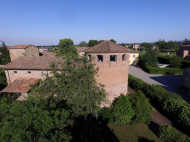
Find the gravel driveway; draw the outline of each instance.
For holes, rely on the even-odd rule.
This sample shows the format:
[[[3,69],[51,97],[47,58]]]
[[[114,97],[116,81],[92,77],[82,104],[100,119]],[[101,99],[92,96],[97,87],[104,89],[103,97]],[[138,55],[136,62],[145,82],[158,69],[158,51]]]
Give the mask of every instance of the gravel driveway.
[[[174,92],[179,93],[179,91],[182,79],[182,75],[173,75],[153,74],[149,74],[142,70],[141,68],[133,66],[129,66],[129,74],[130,74],[136,77],[141,79],[146,82],[150,84],[155,84],[160,85],[165,89],[170,92]]]

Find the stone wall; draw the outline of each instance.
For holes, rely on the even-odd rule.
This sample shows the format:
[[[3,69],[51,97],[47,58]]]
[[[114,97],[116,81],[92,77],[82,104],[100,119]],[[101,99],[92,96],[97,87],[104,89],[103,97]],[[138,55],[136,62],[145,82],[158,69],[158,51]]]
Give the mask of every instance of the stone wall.
[[[33,56],[38,57],[39,56],[39,52],[38,48],[33,46],[30,46],[26,48],[25,51],[26,56],[30,56],[29,57]]]
[[[25,53],[25,49],[9,49],[9,50],[11,61],[13,61],[17,58],[24,55],[22,54]]]
[[[98,76],[100,77],[96,77],[97,82],[102,84],[106,86],[104,87],[106,91],[109,95],[108,96],[108,100],[112,103],[114,99],[119,97],[122,93],[125,95],[127,94],[128,80],[129,59],[129,53],[89,53],[88,52],[87,56],[90,55],[92,56],[90,57],[95,59],[91,62],[96,64],[96,66],[94,66],[99,68]],[[110,55],[116,55],[116,62],[110,61]],[[98,62],[97,54],[98,55],[103,55],[103,62]],[[122,58],[122,54],[123,56],[125,54],[125,59],[123,62]]]

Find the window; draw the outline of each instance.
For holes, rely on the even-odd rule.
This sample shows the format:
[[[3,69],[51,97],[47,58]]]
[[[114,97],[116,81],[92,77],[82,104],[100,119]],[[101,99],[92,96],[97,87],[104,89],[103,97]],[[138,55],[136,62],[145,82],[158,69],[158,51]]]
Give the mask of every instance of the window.
[[[88,55],[88,59],[90,60],[91,59],[91,55]]]
[[[122,55],[122,61],[125,61],[126,55],[124,55],[126,54]]]
[[[14,71],[15,75],[17,72],[18,71]]]
[[[98,62],[103,62],[103,55],[97,55]]]
[[[129,57],[130,59],[130,54]]]
[[[42,74],[46,74],[46,71],[43,71]]]
[[[116,55],[110,55],[110,61],[112,62],[116,62]]]
[[[31,71],[28,71],[28,74],[31,74]]]
[[[135,58],[135,55],[133,55],[133,58]]]

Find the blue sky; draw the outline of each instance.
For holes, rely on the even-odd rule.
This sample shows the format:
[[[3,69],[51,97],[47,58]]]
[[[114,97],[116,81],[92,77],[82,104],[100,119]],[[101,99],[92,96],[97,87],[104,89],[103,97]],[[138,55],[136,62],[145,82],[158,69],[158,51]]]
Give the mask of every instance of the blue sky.
[[[4,41],[9,46],[17,44],[49,45],[58,44],[60,39],[70,38],[77,44],[82,41],[88,42],[90,39],[103,40],[115,39],[117,43],[130,43],[153,42],[163,39],[167,41],[170,40],[183,40],[186,38],[190,39],[190,0],[0,0],[0,40]]]

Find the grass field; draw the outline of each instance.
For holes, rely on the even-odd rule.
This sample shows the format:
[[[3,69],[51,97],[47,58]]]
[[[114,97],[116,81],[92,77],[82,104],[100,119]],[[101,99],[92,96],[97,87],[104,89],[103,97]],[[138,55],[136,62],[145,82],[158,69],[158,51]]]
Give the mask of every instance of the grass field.
[[[111,130],[114,129],[114,133],[119,140],[121,142],[161,142],[161,141],[156,135],[156,134],[151,131],[148,126],[144,124],[134,125],[121,126],[117,125],[109,124],[108,126]]]

